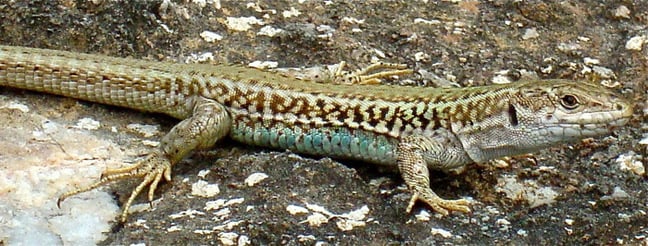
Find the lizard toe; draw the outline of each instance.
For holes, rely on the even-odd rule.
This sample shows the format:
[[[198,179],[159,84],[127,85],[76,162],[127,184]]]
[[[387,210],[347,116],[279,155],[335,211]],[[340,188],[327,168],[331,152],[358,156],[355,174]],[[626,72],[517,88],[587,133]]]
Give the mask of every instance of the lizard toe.
[[[147,186],[149,187],[148,194],[148,200],[151,205],[153,200],[155,191],[160,181],[164,178],[168,181],[170,181],[171,171],[171,165],[170,161],[158,152],[154,152],[150,154],[143,160],[134,165],[130,171],[133,177],[144,177],[140,183],[131,193],[127,201],[124,205],[120,221],[125,222],[127,218],[129,209],[136,198]]]
[[[416,201],[421,201],[428,205],[434,211],[443,215],[447,215],[453,211],[468,213],[471,211],[470,208],[471,202],[465,199],[450,200],[444,199],[435,194],[431,189],[425,189],[420,191],[416,191],[412,197],[408,206],[407,211],[410,212],[413,206]]]

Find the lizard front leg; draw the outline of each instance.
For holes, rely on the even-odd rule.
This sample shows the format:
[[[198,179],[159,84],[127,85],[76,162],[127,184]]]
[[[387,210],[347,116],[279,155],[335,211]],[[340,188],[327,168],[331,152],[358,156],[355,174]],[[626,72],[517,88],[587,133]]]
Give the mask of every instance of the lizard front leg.
[[[454,135],[447,132],[438,132],[432,137],[427,137],[415,135],[409,136],[402,139],[397,148],[398,153],[397,157],[397,161],[400,172],[412,195],[406,211],[409,213],[416,202],[419,200],[427,204],[435,211],[446,216],[451,211],[470,212],[470,202],[464,199],[452,200],[447,200],[439,197],[430,187],[428,166],[436,169],[445,170],[450,170],[462,167],[471,161]]]
[[[123,223],[126,220],[130,206],[138,195],[148,186],[148,198],[149,202],[153,200],[154,193],[161,178],[171,181],[171,167],[193,150],[207,148],[213,146],[215,142],[228,134],[231,127],[231,119],[224,106],[212,100],[201,97],[196,97],[192,115],[175,126],[161,140],[160,146],[134,165],[129,167],[106,170],[98,181],[90,185],[72,190],[61,195],[58,200],[59,208],[61,202],[65,199],[76,194],[91,190],[111,182],[129,178],[143,178],[142,182],[134,189],[124,206],[120,219]]]

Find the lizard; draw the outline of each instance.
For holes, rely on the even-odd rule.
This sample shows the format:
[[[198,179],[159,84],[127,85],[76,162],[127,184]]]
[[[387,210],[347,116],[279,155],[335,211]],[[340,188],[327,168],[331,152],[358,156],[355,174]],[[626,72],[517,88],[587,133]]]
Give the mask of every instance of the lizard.
[[[321,83],[308,78],[295,78],[284,74],[229,64],[188,64],[148,61],[63,51],[0,45],[0,87],[10,87],[48,93],[148,112],[162,113],[181,120],[160,140],[160,145],[132,166],[106,170],[95,183],[65,192],[58,198],[58,204],[68,197],[123,179],[138,178],[143,179],[132,191],[121,212],[120,220],[125,223],[131,203],[148,187],[148,201],[152,201],[159,182],[171,179],[172,167],[194,150],[213,147],[220,140],[227,137],[246,144],[338,159],[356,160],[371,164],[397,167],[411,195],[406,210],[408,214],[418,200],[444,216],[454,211],[467,213],[471,211],[471,202],[466,199],[443,199],[430,188],[429,169],[446,171],[461,170],[471,163],[481,163],[498,158],[532,152],[555,145],[608,134],[615,128],[627,124],[633,113],[633,104],[619,94],[599,84],[557,79],[530,79],[507,84],[454,88],[412,87],[363,83],[380,77],[412,72],[400,69],[366,76],[367,69],[346,78],[358,78],[348,83]]]

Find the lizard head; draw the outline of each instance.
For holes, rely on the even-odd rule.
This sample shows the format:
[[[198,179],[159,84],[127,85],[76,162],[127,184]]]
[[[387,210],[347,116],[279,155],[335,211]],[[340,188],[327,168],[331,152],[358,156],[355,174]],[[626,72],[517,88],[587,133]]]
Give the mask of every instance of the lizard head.
[[[521,97],[511,100],[509,107],[509,117],[520,116],[519,122],[522,127],[527,127],[528,130],[537,132],[533,135],[537,137],[536,141],[545,141],[549,144],[602,135],[609,133],[612,128],[626,124],[632,115],[633,111],[632,103],[611,90],[600,85],[557,80],[550,80],[533,83],[520,87]]]
[[[497,109],[485,110],[490,116],[476,125],[467,126],[454,123],[453,130],[458,136],[467,152],[474,161],[479,162],[507,155],[513,155],[531,152],[565,142],[572,142],[580,139],[608,134],[615,127],[622,126],[628,122],[633,112],[633,104],[604,86],[599,85],[559,80],[517,82],[500,88],[506,92],[494,92],[499,99],[489,105],[497,104]]]

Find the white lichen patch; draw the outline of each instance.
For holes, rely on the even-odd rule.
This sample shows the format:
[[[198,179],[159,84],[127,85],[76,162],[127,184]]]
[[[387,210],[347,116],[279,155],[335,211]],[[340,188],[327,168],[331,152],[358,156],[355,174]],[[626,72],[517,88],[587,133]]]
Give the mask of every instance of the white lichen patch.
[[[198,63],[203,63],[207,62],[212,61],[214,60],[214,56],[213,52],[203,52],[205,53],[197,54],[191,54],[187,57],[186,57],[184,62],[189,64]]]
[[[211,171],[212,170],[206,169],[204,170],[202,170],[198,172],[197,177],[202,178],[204,179]]]
[[[248,64],[249,68],[250,67],[261,69],[267,69],[274,68],[278,67],[278,62],[272,61],[254,61]]]
[[[418,221],[425,222],[430,221],[432,215],[425,210],[420,210],[422,211],[415,215],[415,217]]]
[[[584,64],[589,65],[598,65],[600,64],[600,60],[598,59],[587,57],[583,58],[583,60]]]
[[[251,187],[261,182],[270,176],[266,175],[268,174],[258,172],[250,175],[244,181],[247,186]]]
[[[183,217],[194,218],[197,216],[201,216],[206,214],[204,212],[192,209],[187,209],[187,210],[179,212],[179,213],[172,214],[168,216],[169,218],[174,219],[182,218]]]
[[[537,30],[536,28],[527,28],[525,31],[525,32],[522,37],[523,40],[526,40],[538,38],[540,35]]]
[[[231,230],[238,226],[243,224],[246,221],[242,220],[235,220],[237,221],[227,220],[229,221],[225,221],[222,225],[215,226],[213,229],[213,231],[222,231]]]
[[[415,60],[420,62],[421,61],[429,61],[430,59],[431,58],[429,54],[422,52],[418,52],[414,54],[414,56]]]
[[[132,226],[141,228],[146,229],[150,229],[150,228],[147,224],[147,220],[143,219],[137,219],[136,221],[132,223]]]
[[[175,232],[182,231],[183,227],[179,225],[173,225],[169,227],[165,230],[168,232]]]
[[[284,32],[284,30],[279,28],[271,27],[273,26],[266,25],[261,28],[257,34],[258,35],[262,36],[266,36],[273,37],[283,32]]]
[[[492,83],[497,84],[507,84],[511,83],[511,81],[507,76],[503,75],[495,75],[491,80]]]
[[[331,38],[336,31],[332,26],[328,25],[318,25],[316,28],[316,30],[322,34],[317,35],[317,37],[322,39],[327,40]]]
[[[648,145],[648,136],[646,137],[645,137],[639,141],[639,144],[644,145]]]
[[[209,31],[204,31],[200,33],[200,37],[207,42],[213,43],[213,42],[222,40],[223,38],[223,36],[217,33]]]
[[[90,118],[82,118],[73,126],[74,128],[88,130],[94,130],[98,129],[101,125],[100,122]]]
[[[220,190],[218,184],[210,184],[204,180],[200,180],[195,183],[192,184],[192,186],[191,195],[203,197],[213,197],[220,193]]]
[[[630,19],[630,15],[631,11],[624,5],[620,5],[615,9],[614,14],[615,17],[623,19]]]
[[[221,221],[229,217],[231,213],[230,207],[241,204],[246,200],[243,198],[234,198],[232,199],[218,199],[213,201],[209,201],[205,203],[204,210],[207,211],[214,211],[211,213],[215,216],[212,218],[216,221]]]
[[[303,243],[306,242],[312,242],[317,240],[315,236],[313,235],[297,235],[298,241]]]
[[[356,227],[362,227],[366,225],[366,222],[364,221],[352,220],[339,220],[336,222],[336,226],[342,231],[348,231],[352,230]]]
[[[225,208],[218,210],[213,213],[214,217],[214,220],[219,221],[223,220],[226,218],[228,218],[231,213],[231,209],[229,208]]]
[[[415,23],[413,24],[420,24],[433,25],[437,25],[443,23],[440,21],[435,19],[433,20],[429,20],[421,18],[415,18],[413,22]]]
[[[228,206],[241,204],[246,200],[244,198],[235,198],[228,200],[225,204],[225,206]]]
[[[26,105],[21,103],[13,102],[9,102],[8,104],[1,106],[0,105],[0,109],[5,109],[18,110],[24,113],[30,112],[29,111],[29,107]]]
[[[619,166],[619,169],[625,171],[631,171],[636,174],[639,175],[643,176],[645,173],[645,169],[643,164],[640,160],[641,156],[632,151],[628,152],[629,153],[619,155],[615,161]]]
[[[151,147],[158,147],[160,146],[160,142],[159,141],[147,140],[143,140],[141,141],[143,145]]]
[[[191,231],[196,234],[203,235],[208,235],[213,233],[213,230],[203,229],[199,229]]]
[[[307,217],[306,221],[302,221],[305,222],[306,222],[312,227],[318,227],[323,224],[328,223],[329,219],[328,217],[320,213],[315,212]]]
[[[369,210],[368,206],[365,205],[360,208],[340,215],[337,217],[345,218],[351,220],[364,220],[369,212]]]
[[[507,231],[511,229],[511,225],[510,221],[506,220],[507,219],[500,218],[495,221],[495,223],[499,228],[502,231]]]
[[[572,226],[574,224],[574,220],[572,219],[571,219],[568,218],[564,220],[564,223],[569,226]]]
[[[240,235],[237,241],[237,245],[240,246],[242,246],[251,245],[251,241],[252,242],[248,236],[244,235]]]
[[[236,245],[237,240],[239,236],[237,233],[231,232],[221,232],[220,234],[219,232],[218,238],[219,240],[222,245]]]
[[[206,202],[204,209],[207,211],[220,209],[226,205],[224,204],[228,201],[225,199],[216,199],[218,200],[210,201]]]
[[[228,29],[235,31],[246,31],[252,28],[253,25],[264,25],[264,21],[253,16],[249,16],[251,17],[227,17],[224,23]]]
[[[644,35],[640,36],[635,36],[631,38],[626,42],[625,47],[628,50],[642,51],[642,46],[646,43],[648,43],[648,36]]]
[[[309,214],[305,220],[299,223],[307,223],[313,227],[317,227],[330,221],[335,219],[337,228],[343,231],[353,230],[355,228],[364,226],[369,222],[374,221],[371,219],[367,219],[367,215],[370,211],[367,205],[365,205],[355,210],[340,214],[336,214],[321,206],[313,204],[306,204],[306,208],[295,205],[288,206],[287,209],[292,215],[305,214]]]
[[[558,193],[550,187],[542,187],[533,180],[518,181],[514,176],[506,175],[498,179],[498,183],[495,191],[505,193],[506,197],[515,201],[526,201],[532,208],[548,204],[554,203]]]
[[[286,210],[292,215],[304,214],[308,214],[309,212],[309,210],[304,207],[299,206],[295,205],[290,205],[286,207]]]
[[[301,12],[293,7],[292,6],[290,10],[286,10],[282,12],[282,16],[285,18],[297,17],[298,16],[302,14]]]
[[[527,237],[528,235],[528,231],[523,229],[520,229],[516,231],[516,234],[523,237]]]
[[[326,215],[330,217],[334,216],[334,214],[333,213],[328,211],[327,209],[322,206],[314,204],[307,203],[306,206],[308,209],[314,212],[321,213]]]
[[[438,228],[432,228],[431,230],[431,234],[440,236],[444,238],[449,238],[453,236],[453,234],[449,231],[444,229]]]

